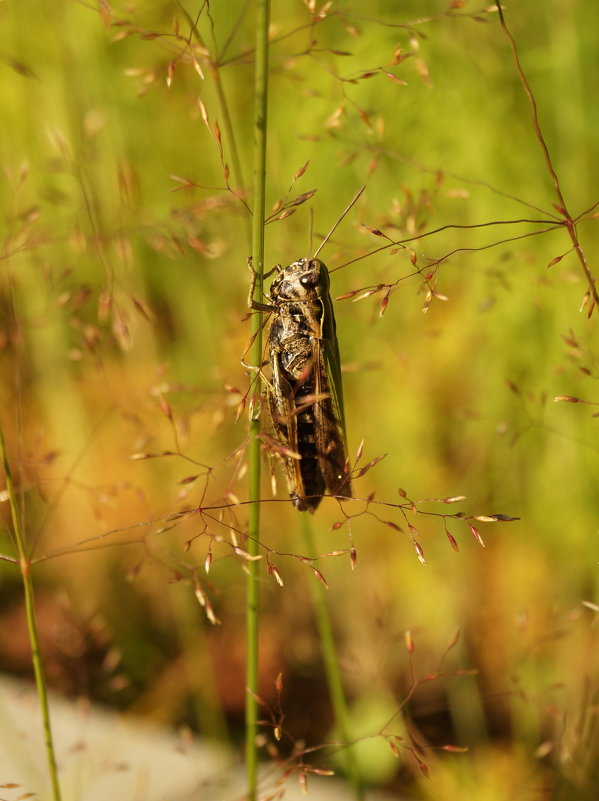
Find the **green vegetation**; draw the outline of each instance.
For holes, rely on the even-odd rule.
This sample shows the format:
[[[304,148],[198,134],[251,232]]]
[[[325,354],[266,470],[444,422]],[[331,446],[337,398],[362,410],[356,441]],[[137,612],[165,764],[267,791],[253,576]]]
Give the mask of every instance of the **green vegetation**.
[[[311,522],[318,560],[308,559],[300,515],[290,505],[264,431],[259,541],[249,546],[247,473],[250,399],[257,386],[240,360],[252,361],[247,299],[252,235],[256,8],[243,2],[71,2],[0,3],[0,84],[5,123],[0,133],[2,249],[0,273],[0,411],[25,551],[15,553],[9,493],[2,493],[0,615],[26,619],[18,563],[30,559],[36,602],[46,613],[38,625],[49,685],[228,741],[237,750],[244,736],[245,608],[247,566],[260,583],[261,647],[258,694],[265,761],[276,747],[298,774],[347,766],[325,679],[311,586],[324,576],[330,619],[363,781],[425,800],[594,799],[598,782],[597,548],[599,491],[597,311],[587,293],[597,245],[595,176],[599,173],[596,49],[599,14],[596,4],[525,0],[504,9],[563,197],[560,201],[499,13],[471,2],[283,3],[271,10],[264,268],[312,253],[362,185],[367,187],[319,255],[330,269],[341,352],[350,455],[357,461],[354,501],[324,500]],[[12,650],[8,638],[0,650],[0,669],[33,676],[32,660]],[[47,631],[75,631],[82,642],[74,656]],[[588,272],[572,242],[578,235]]]

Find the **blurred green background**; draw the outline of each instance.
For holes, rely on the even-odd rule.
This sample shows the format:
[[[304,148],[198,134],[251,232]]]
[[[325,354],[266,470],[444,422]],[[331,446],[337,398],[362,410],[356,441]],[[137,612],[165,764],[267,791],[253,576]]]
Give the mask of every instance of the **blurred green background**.
[[[551,229],[556,198],[531,121],[530,109],[496,14],[470,2],[332,3],[321,18],[310,3],[288,1],[273,6],[267,206],[316,188],[315,197],[266,227],[267,264],[287,263],[312,251],[362,185],[366,190],[320,254],[330,268],[334,296],[383,286],[369,297],[336,302],[351,455],[364,439],[363,463],[387,455],[354,484],[356,495],[382,504],[344,503],[358,557],[353,573],[347,555],[320,558],[356,731],[367,740],[366,778],[425,799],[589,799],[597,797],[597,556],[599,455],[593,406],[552,402],[563,394],[599,404],[596,317],[578,312],[587,286],[565,230]],[[240,360],[249,342],[247,307],[252,158],[253,4],[202,3],[10,0],[0,5],[1,164],[3,169],[0,346],[0,408],[35,568],[41,631],[51,686],[236,743],[240,740],[244,697],[244,564],[230,544],[242,544],[247,514],[244,451],[247,414],[235,417],[249,380]],[[523,0],[505,12],[539,108],[540,124],[573,217],[596,203],[599,9],[595,3]],[[284,673],[283,704],[289,736],[313,745],[330,739],[332,722],[311,606],[312,572],[292,555],[302,553],[297,513],[288,507],[278,467],[278,502],[274,503],[265,461],[262,541],[286,586],[263,571],[262,697],[276,705],[275,677]],[[5,560],[0,569],[0,669],[27,676],[31,670],[17,570]],[[343,517],[336,502],[324,500],[313,522],[322,555],[350,547],[348,526],[330,528]],[[463,520],[447,521],[460,552],[451,548],[438,515],[505,513],[520,521],[476,524],[487,546],[481,549]],[[396,758],[380,732],[414,737],[431,772],[428,779],[404,748]],[[592,270],[597,244],[597,225],[585,218],[577,229]],[[199,582],[222,625],[211,626],[193,591]],[[407,533],[407,521],[417,528],[427,565],[420,565]],[[368,256],[388,241],[366,227],[395,240],[441,231]],[[402,516],[400,488],[417,504],[415,513]],[[7,503],[1,553],[11,558]],[[220,508],[172,519],[168,515],[200,506]],[[467,499],[451,506],[425,500],[460,495]],[[426,312],[426,277],[437,293]],[[439,750],[448,744],[470,749],[462,754]],[[203,569],[209,548],[214,556],[209,576]],[[384,316],[379,304],[392,286]]]

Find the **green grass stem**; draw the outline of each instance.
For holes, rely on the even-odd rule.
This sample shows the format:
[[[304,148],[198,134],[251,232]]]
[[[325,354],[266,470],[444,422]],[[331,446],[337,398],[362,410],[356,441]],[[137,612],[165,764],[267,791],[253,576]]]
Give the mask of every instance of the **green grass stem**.
[[[238,191],[242,191],[245,185],[244,177],[235,130],[232,120],[230,107],[223,84],[219,62],[219,54],[215,52],[214,57],[211,61],[211,68],[210,72],[217,98],[221,119],[230,156],[232,176]],[[209,53],[209,49],[199,30],[196,22],[191,15],[182,5],[178,4],[180,10],[189,23],[193,36],[199,44]],[[249,242],[251,238],[252,232],[248,223],[247,228]],[[249,220],[244,214],[244,226]]]
[[[256,276],[254,299],[261,300],[264,268],[264,236],[268,79],[268,33],[270,17],[270,0],[260,0],[257,4],[256,30],[255,78],[254,153],[254,183],[252,237],[252,261]],[[258,720],[258,703],[257,699],[259,671],[259,561],[248,562],[246,629],[247,660],[246,665],[246,768],[248,801],[255,801],[257,794],[258,749],[257,744]],[[249,489],[248,552],[254,556],[258,554],[260,518],[260,444],[259,381],[255,396],[256,400],[251,406],[248,455],[249,469]],[[250,356],[253,365],[260,365],[262,358],[261,313],[255,313],[252,317],[252,331],[253,341]]]
[[[337,658],[335,643],[331,621],[325,597],[325,588],[319,581],[312,581],[312,590],[315,613],[329,690],[337,728],[341,740],[346,744],[346,771],[354,790],[356,801],[364,801],[364,792],[356,753],[351,743],[351,731],[348,708]],[[313,559],[317,557],[312,528],[312,520],[305,513],[302,517],[302,533],[308,557]]]
[[[3,432],[0,427],[0,448],[5,476],[13,524],[13,539],[17,553],[19,566],[23,583],[26,607],[26,616],[32,655],[32,660],[42,720],[46,750],[46,754],[54,801],[61,801],[61,796],[55,752],[52,734],[47,690],[43,666],[43,662],[36,622],[33,583],[31,572],[31,561],[27,555],[19,511]]]

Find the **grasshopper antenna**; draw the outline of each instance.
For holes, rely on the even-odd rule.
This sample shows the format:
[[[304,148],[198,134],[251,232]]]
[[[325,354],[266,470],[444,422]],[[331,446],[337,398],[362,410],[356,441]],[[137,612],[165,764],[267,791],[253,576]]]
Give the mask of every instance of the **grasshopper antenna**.
[[[357,201],[367,186],[363,186],[356,194],[349,204],[342,213],[330,230],[314,254],[314,258],[316,258],[324,246],[328,241],[338,226]]]

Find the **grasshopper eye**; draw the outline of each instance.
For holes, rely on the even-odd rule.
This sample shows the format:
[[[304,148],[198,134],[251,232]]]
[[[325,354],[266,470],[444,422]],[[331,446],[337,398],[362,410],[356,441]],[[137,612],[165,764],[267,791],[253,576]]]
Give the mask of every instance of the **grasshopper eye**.
[[[320,275],[318,271],[314,271],[314,270],[300,277],[300,282],[302,286],[307,288],[314,287],[318,285],[320,281]]]

